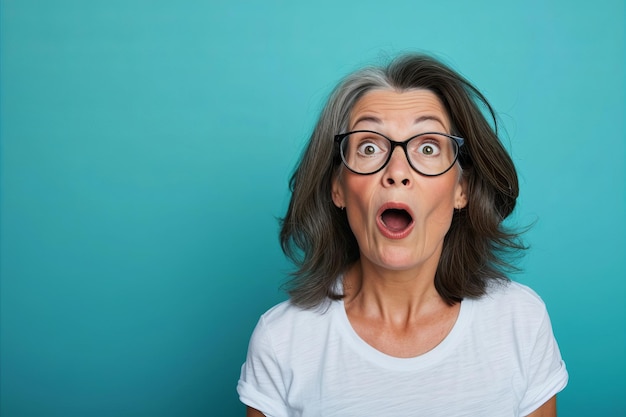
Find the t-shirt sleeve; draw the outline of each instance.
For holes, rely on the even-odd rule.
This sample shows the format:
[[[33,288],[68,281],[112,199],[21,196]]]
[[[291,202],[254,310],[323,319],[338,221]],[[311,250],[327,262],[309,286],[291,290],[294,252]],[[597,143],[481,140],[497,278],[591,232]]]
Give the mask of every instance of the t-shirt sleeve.
[[[260,411],[267,417],[288,417],[285,401],[286,390],[281,371],[272,345],[271,336],[262,316],[253,333],[249,344],[246,362],[243,364],[237,390],[241,402]]]
[[[520,416],[526,416],[530,414],[563,389],[566,385],[568,381],[568,374],[560,353],[552,328],[548,314],[544,305],[543,318],[540,322],[535,340],[529,356],[526,368],[528,385],[525,394],[520,404]]]

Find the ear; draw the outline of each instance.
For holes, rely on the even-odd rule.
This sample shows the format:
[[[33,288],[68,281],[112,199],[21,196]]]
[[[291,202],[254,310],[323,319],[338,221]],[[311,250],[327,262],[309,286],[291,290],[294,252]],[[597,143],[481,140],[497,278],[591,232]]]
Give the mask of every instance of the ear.
[[[468,186],[466,177],[463,175],[457,184],[455,191],[455,208],[458,209],[464,208],[468,202],[468,197],[467,190]]]
[[[346,206],[345,201],[342,184],[341,185],[340,173],[337,173],[333,178],[332,182],[331,195],[333,201],[336,207],[340,208],[344,208]]]

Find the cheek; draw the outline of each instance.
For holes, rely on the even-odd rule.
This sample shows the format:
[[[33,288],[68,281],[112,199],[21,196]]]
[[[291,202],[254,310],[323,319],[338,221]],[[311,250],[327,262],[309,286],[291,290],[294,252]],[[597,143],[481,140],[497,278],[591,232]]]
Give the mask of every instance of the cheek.
[[[367,176],[356,176],[350,175],[349,177],[344,179],[343,192],[347,206],[353,206],[353,208],[359,208],[360,211],[367,207],[370,200],[373,194],[373,188],[371,182]]]
[[[453,214],[455,203],[457,198],[456,194],[457,186],[456,182],[450,182],[435,184],[424,191],[429,202],[427,205],[431,207],[432,212],[435,216],[443,221],[449,222]]]
[[[346,212],[350,226],[354,234],[357,235],[366,230],[374,217],[372,211],[376,210],[376,205],[374,202],[375,192],[371,182],[368,177],[360,176],[355,178],[346,179],[343,185],[343,190],[344,200],[346,204]]]

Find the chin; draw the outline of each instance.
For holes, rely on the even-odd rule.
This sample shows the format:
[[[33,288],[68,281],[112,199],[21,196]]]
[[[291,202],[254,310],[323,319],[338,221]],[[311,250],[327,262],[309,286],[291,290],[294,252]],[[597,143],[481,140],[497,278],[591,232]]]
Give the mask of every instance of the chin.
[[[398,271],[408,270],[418,266],[421,262],[414,257],[402,256],[398,256],[398,254],[394,254],[386,256],[381,256],[377,262],[376,262],[379,266],[389,270]]]
[[[436,260],[438,263],[439,253],[437,250],[424,252],[424,248],[419,249],[416,245],[402,245],[404,246],[387,247],[377,253],[375,258],[371,260],[376,259],[375,263],[381,267],[391,270],[399,271],[403,270],[407,270],[427,265]]]

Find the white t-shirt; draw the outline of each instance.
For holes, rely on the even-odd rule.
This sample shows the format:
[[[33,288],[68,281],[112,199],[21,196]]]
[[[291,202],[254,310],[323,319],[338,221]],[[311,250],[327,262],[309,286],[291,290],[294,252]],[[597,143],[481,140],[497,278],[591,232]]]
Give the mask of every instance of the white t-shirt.
[[[396,358],[376,350],[361,339],[351,326],[342,301],[333,301],[325,312],[301,309],[287,301],[272,308],[262,316],[253,333],[237,389],[242,402],[261,411],[268,417],[323,416],[358,417],[373,416],[484,417],[527,416],[566,386],[568,375],[555,340],[544,303],[531,289],[516,283],[492,286],[486,295],[477,300],[467,299],[462,301],[458,318],[449,335],[431,351],[414,358]]]

